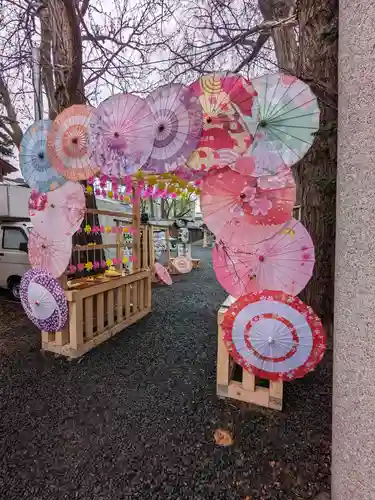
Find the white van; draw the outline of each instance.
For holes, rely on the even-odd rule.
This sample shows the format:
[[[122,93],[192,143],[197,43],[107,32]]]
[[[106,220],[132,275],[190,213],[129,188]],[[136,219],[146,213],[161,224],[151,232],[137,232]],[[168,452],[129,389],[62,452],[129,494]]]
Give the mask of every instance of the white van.
[[[4,288],[8,289],[15,300],[19,300],[20,296],[19,288],[21,277],[30,267],[27,250],[28,246],[28,236],[32,228],[32,224],[28,222],[0,221],[0,288]]]

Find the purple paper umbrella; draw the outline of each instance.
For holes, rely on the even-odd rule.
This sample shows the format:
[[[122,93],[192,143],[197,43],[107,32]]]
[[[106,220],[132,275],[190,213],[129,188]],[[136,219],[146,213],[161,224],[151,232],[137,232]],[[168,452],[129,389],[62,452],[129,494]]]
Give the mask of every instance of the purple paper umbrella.
[[[155,137],[155,122],[152,111],[146,101],[134,95],[123,93],[111,97],[102,102],[93,112],[88,126],[89,152],[91,161],[100,168],[102,174],[119,178],[132,174],[141,168],[147,161],[151,153]]]
[[[149,160],[142,170],[158,173],[173,171],[180,165],[184,165],[194,150],[198,145],[201,138],[203,125],[203,112],[202,107],[197,96],[195,96],[190,88],[179,84],[170,84],[158,88],[150,94],[146,99],[154,115],[156,125],[155,138]]]
[[[21,280],[20,291],[21,302],[28,317],[40,330],[48,332],[55,332],[64,328],[68,318],[68,308],[66,298],[63,289],[57,280],[45,270],[34,268],[26,272]]]

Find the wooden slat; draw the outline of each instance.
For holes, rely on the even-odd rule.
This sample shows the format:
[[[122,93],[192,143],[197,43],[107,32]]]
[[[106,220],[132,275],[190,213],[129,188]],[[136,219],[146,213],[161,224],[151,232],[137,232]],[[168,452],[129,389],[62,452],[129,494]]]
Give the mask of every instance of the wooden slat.
[[[218,329],[218,333],[217,360],[217,391],[218,395],[226,396],[229,384],[230,377],[229,354],[223,339],[223,334],[221,326],[226,310],[226,308],[224,307],[225,301],[223,305],[219,310],[217,319]]]
[[[70,344],[73,349],[77,350],[81,348],[84,342],[83,331],[83,301],[84,300],[80,299],[76,301],[69,304],[69,324],[70,340]]]
[[[270,381],[269,394],[269,407],[277,410],[281,410],[282,408],[283,396],[283,381]]]
[[[114,290],[112,289],[107,292],[107,310],[108,328],[112,327],[114,324]]]
[[[104,310],[104,293],[99,293],[97,296],[97,305],[96,309],[97,323],[97,333],[99,334],[104,331],[104,321],[105,317]]]
[[[147,308],[151,308],[152,300],[152,279],[151,275],[149,275],[146,281],[146,292],[145,294],[146,298],[146,302],[145,307]]]
[[[85,318],[84,316],[85,326],[85,337],[86,339],[90,339],[92,338],[94,333],[93,328],[93,316],[94,312],[93,305],[93,297],[91,296],[92,297],[88,297],[84,300]]]
[[[131,313],[130,302],[131,304],[131,291],[130,286],[132,286],[128,284],[126,285],[125,286],[125,318],[127,319],[130,317]]]
[[[104,249],[117,248],[118,244],[114,244],[106,244],[86,245],[77,245],[73,247],[73,251],[75,252],[88,251],[99,250]],[[133,247],[131,243],[127,243],[123,242],[121,244],[120,242],[120,247],[125,248],[125,247],[129,248]]]
[[[136,182],[133,187],[133,229],[135,230],[135,234],[133,236],[133,243],[132,254],[136,260],[133,264],[133,272],[139,270],[141,265],[140,260],[141,256],[140,251],[140,200],[139,196],[135,196],[136,188]]]
[[[138,302],[138,288],[139,282],[135,282],[131,285],[132,287],[131,301],[133,305],[132,314],[134,314],[139,311]]]
[[[139,309],[141,312],[144,308],[145,300],[145,284],[146,280],[144,279],[138,283],[138,301]]]
[[[255,376],[247,371],[243,369],[242,380],[242,384],[244,389],[250,391],[255,391]]]
[[[127,215],[123,213],[96,209],[88,208],[87,207],[86,212],[89,214],[105,215],[106,216],[116,217],[122,220],[131,222],[132,219],[130,215]]]
[[[118,277],[114,277],[107,281],[103,283],[98,283],[91,286],[87,288],[80,290],[70,290],[65,292],[65,295],[68,301],[71,302],[93,295],[113,289],[128,283],[132,283],[146,277],[150,274],[150,271],[142,271],[142,272],[131,274],[126,276]]]
[[[117,312],[116,323],[120,323],[123,319],[123,287],[118,287],[116,290],[117,297],[116,298],[116,308]]]

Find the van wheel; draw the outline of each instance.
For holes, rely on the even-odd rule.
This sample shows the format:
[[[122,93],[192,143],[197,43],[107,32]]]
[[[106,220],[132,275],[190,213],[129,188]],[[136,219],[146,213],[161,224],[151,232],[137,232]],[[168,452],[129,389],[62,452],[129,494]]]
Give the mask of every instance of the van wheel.
[[[20,299],[20,279],[14,279],[10,282],[9,287],[9,289],[13,299],[17,301],[21,300]]]

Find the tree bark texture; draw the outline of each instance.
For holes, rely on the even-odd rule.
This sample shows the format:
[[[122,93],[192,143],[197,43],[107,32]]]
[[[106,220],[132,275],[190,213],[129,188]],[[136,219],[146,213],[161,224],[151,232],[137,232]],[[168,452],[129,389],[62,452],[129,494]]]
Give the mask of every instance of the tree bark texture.
[[[301,295],[302,300],[311,306],[322,319],[329,335],[332,331],[333,311],[336,201],[337,135],[336,131],[337,113],[337,62],[338,52],[337,39],[338,7],[337,0],[259,0],[259,7],[265,20],[277,20],[290,14],[292,9],[296,9],[298,20],[298,37],[294,27],[288,26],[273,30],[272,34],[279,68],[283,72],[292,73],[307,83],[318,97],[321,113],[321,127],[312,147],[305,157],[293,167],[297,188],[297,203],[301,205],[301,221],[309,232],[315,245],[316,263],[312,278]]]
[[[337,40],[338,12],[337,0],[298,0],[297,11],[299,23],[299,51],[296,72],[297,76],[308,83],[319,98],[321,113],[321,127],[313,146],[302,161],[297,164],[294,170],[299,190],[301,209],[301,221],[309,232],[315,245],[316,263],[312,279],[300,297],[314,309],[322,319],[328,333],[332,334],[333,322],[334,291],[335,228],[336,214],[337,131],[337,72],[338,44]]]
[[[53,75],[54,85],[54,95],[50,92],[49,100],[54,106],[50,114],[52,118],[74,104],[85,104],[86,100],[84,93],[82,63],[82,43],[80,27],[80,20],[77,14],[75,0],[47,0],[47,13],[41,16],[43,37],[42,42],[42,60],[46,65],[44,72],[44,83],[50,85]],[[102,244],[101,234],[87,234],[83,230],[81,234],[77,233],[73,236],[73,244],[86,245],[90,243]],[[83,258],[82,262],[104,259],[104,252],[100,250],[79,253]],[[92,226],[100,226],[98,215],[87,214],[82,224],[82,230],[86,224]],[[86,195],[86,208],[97,209],[95,195]],[[74,264],[78,263],[78,254],[73,251],[72,260]],[[50,48],[52,52],[53,74],[50,68]],[[86,181],[80,182],[86,187]]]

